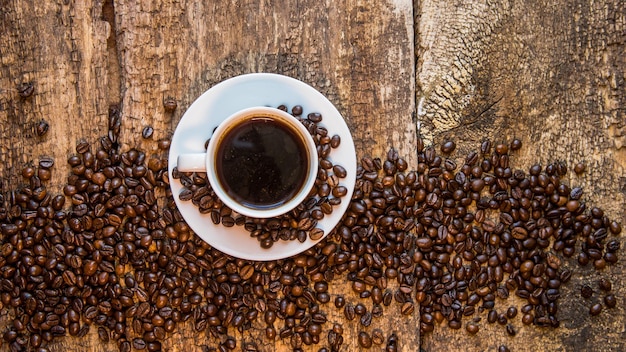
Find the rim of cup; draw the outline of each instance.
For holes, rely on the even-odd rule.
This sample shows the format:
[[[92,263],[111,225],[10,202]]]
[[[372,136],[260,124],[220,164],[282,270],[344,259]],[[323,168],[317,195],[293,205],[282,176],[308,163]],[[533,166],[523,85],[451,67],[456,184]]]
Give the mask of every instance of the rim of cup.
[[[287,213],[304,201],[309,194],[317,178],[318,164],[317,147],[312,137],[306,127],[294,116],[284,111],[275,108],[261,106],[263,107],[252,107],[240,110],[234,113],[221,122],[215,130],[208,144],[206,161],[207,177],[210,184],[219,199],[232,210],[242,215],[257,218],[272,218]],[[269,208],[262,208],[256,209],[242,204],[228,195],[222,187],[217,175],[216,168],[216,155],[218,143],[222,138],[222,135],[230,129],[232,125],[251,118],[258,117],[264,117],[277,118],[283,121],[287,121],[298,133],[303,140],[307,149],[308,159],[308,170],[307,177],[303,185],[293,198],[277,206]]]

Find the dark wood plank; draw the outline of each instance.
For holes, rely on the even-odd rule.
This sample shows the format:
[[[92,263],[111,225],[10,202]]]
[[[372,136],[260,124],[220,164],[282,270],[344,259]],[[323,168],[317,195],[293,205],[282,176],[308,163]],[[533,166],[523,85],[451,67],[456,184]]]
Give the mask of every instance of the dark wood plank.
[[[609,218],[626,223],[626,203],[624,170],[626,165],[624,97],[624,6],[620,1],[582,2],[578,1],[484,2],[459,3],[451,1],[435,2],[423,1],[416,7],[416,32],[418,121],[422,124],[420,132],[428,140],[437,143],[450,139],[457,141],[461,153],[477,150],[484,139],[491,139],[494,143],[509,142],[516,137],[523,141],[523,148],[510,160],[513,167],[527,170],[536,161],[544,166],[555,161],[566,161],[570,166],[564,182],[584,188],[584,200],[589,208],[596,206],[602,207]],[[563,261],[575,272],[572,280],[562,289],[558,315],[561,325],[558,329],[523,326],[519,316],[512,321],[518,335],[509,338],[503,325],[485,323],[486,313],[481,315],[480,331],[476,336],[437,325],[434,333],[425,335],[423,347],[426,351],[460,350],[469,351],[494,351],[502,344],[514,351],[560,350],[590,350],[617,351],[625,348],[623,299],[619,299],[618,308],[603,311],[598,317],[588,316],[589,305],[600,301],[604,295],[596,288],[599,277],[607,277],[612,281],[616,297],[624,297],[623,261],[599,273],[589,267],[580,268],[574,258]],[[596,291],[591,300],[581,300],[579,291],[582,284],[590,284]],[[511,305],[521,306],[520,300],[497,301],[496,308],[501,313]],[[579,176],[572,171],[578,161],[587,164],[587,172]]]

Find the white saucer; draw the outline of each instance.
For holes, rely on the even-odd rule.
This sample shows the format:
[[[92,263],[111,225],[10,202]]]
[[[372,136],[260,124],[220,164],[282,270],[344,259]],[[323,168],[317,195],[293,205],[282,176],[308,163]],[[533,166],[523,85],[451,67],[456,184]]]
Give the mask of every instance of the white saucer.
[[[348,174],[341,182],[348,190],[341,203],[333,208],[333,212],[319,221],[317,226],[324,231],[324,237],[337,225],[349,205],[355,184],[356,174],[356,157],[354,143],[349,129],[342,116],[329,100],[312,87],[298,80],[283,75],[264,73],[254,73],[233,77],[214,86],[201,95],[189,108],[182,117],[173,135],[169,155],[169,168],[170,184],[175,202],[184,219],[194,232],[213,247],[227,254],[243,259],[264,261],[286,258],[307,250],[318,242],[308,239],[302,243],[296,240],[276,242],[270,249],[263,249],[257,239],[250,237],[248,232],[241,226],[226,227],[213,224],[209,214],[201,214],[196,206],[190,201],[181,201],[178,196],[184,186],[171,175],[180,154],[205,152],[204,145],[214,129],[221,121],[236,111],[249,107],[260,106],[276,107],[283,104],[290,109],[295,105],[302,105],[304,117],[311,112],[320,112],[324,118],[320,124],[328,129],[329,135],[338,134],[341,138],[340,146],[332,150],[329,158],[333,163],[343,166]]]

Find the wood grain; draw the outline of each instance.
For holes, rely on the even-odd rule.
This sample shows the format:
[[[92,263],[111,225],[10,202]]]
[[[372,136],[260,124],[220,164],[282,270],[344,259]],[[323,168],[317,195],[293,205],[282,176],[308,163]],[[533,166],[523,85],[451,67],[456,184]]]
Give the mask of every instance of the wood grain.
[[[115,106],[122,115],[121,149],[138,148],[157,155],[156,141],[170,137],[186,108],[203,92],[224,79],[248,72],[275,72],[295,77],[317,88],[333,102],[346,119],[354,137],[358,156],[381,156],[393,146],[414,166],[417,133],[431,144],[454,138],[460,155],[477,148],[482,140],[508,141],[517,136],[525,145],[512,160],[513,166],[526,170],[535,161],[545,165],[556,160],[586,163],[588,171],[579,177],[569,170],[566,182],[584,187],[587,206],[600,205],[610,217],[626,224],[626,135],[625,102],[626,7],[621,0],[586,2],[579,0],[486,1],[330,0],[237,0],[225,2],[100,0],[93,2],[0,0],[0,191],[5,194],[21,185],[20,168],[48,154],[57,160],[49,186],[59,192],[70,170],[65,161],[81,138],[93,143],[107,132],[109,107]],[[312,351],[327,345],[326,335],[334,322],[344,325],[342,352],[356,350],[358,332],[382,326],[386,334],[397,333],[402,351],[428,350],[494,351],[502,344],[514,351],[625,350],[625,302],[624,262],[601,272],[612,280],[619,307],[592,318],[587,313],[589,302],[579,300],[579,288],[583,283],[594,284],[600,275],[590,268],[580,269],[573,259],[566,264],[577,272],[562,292],[559,311],[560,329],[524,327],[518,319],[513,322],[518,335],[509,338],[501,325],[483,323],[476,337],[438,325],[433,333],[419,336],[419,313],[402,317],[394,303],[367,329],[347,319],[331,304],[339,293],[354,303],[361,302],[346,278],[336,278],[330,288],[331,302],[324,307],[329,319],[319,345],[306,348]],[[197,332],[187,323],[164,341],[166,351],[202,351],[217,344],[216,338]],[[86,338],[60,338],[49,346],[51,351],[115,351],[115,343],[101,343],[93,326]],[[263,323],[244,333],[229,331],[238,341],[237,349],[254,340],[262,350],[290,351],[289,340],[266,341]],[[51,130],[41,138],[34,134],[35,125],[44,119]],[[34,94],[21,98],[18,88],[32,82]],[[154,136],[146,141],[139,136],[146,125],[155,128]],[[0,326],[5,327],[11,317],[6,308],[0,311]],[[497,303],[500,310],[520,302],[513,299]],[[176,110],[167,111],[164,102],[176,102]]]

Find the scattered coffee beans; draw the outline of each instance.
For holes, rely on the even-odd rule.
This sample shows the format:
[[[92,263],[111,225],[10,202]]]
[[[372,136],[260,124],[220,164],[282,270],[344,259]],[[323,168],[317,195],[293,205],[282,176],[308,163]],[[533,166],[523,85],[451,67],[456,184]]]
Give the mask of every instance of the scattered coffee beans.
[[[440,149],[446,156],[437,155],[436,148],[418,140],[418,163],[414,169],[392,148],[384,158],[363,157],[357,171],[356,187],[344,217],[332,233],[315,246],[294,257],[276,261],[255,262],[233,258],[214,249],[194,234],[175,207],[174,196],[193,201],[201,212],[210,212],[212,221],[223,226],[243,226],[267,247],[277,239],[305,240],[315,232],[315,224],[347,195],[340,182],[342,167],[328,163],[318,177],[314,194],[287,218],[264,221],[243,218],[222,206],[201,174],[175,174],[187,189],[180,195],[171,195],[165,155],[148,156],[140,150],[119,151],[118,140],[121,123],[119,108],[112,106],[109,112],[109,132],[96,146],[79,140],[75,154],[67,159],[71,172],[60,196],[45,188],[55,161],[45,157],[21,170],[23,186],[0,195],[0,303],[12,318],[2,336],[9,350],[46,350],[46,343],[63,335],[84,336],[93,324],[100,340],[116,342],[120,351],[162,349],[161,343],[183,323],[219,340],[218,350],[257,350],[256,343],[236,341],[233,334],[261,326],[267,340],[281,339],[295,350],[322,343],[322,350],[342,350],[345,330],[340,322],[329,322],[325,310],[336,309],[361,329],[357,337],[360,347],[398,351],[398,336],[386,326],[377,328],[377,319],[390,304],[397,304],[402,315],[420,315],[420,332],[429,333],[442,324],[478,335],[482,321],[499,324],[509,336],[516,335],[519,316],[523,324],[558,328],[557,312],[562,287],[573,274],[564,263],[575,257],[578,263],[599,270],[616,262],[620,247],[621,224],[607,218],[602,209],[584,205],[581,189],[560,183],[568,168],[562,163],[533,166],[527,171],[511,168],[509,152],[522,148],[520,140],[493,145],[484,140],[478,152],[471,152],[457,166],[452,141]],[[580,294],[588,299],[590,316],[618,305],[610,279],[603,278],[581,288]],[[314,113],[302,119],[302,106],[291,109],[315,136],[321,161],[341,142],[338,136],[330,136],[320,124],[322,116]],[[329,288],[337,277],[349,281],[355,297],[331,296]],[[525,301],[522,307],[498,306],[512,294]],[[169,149],[169,140],[156,141],[159,152]],[[510,350],[502,344],[498,351]]]

